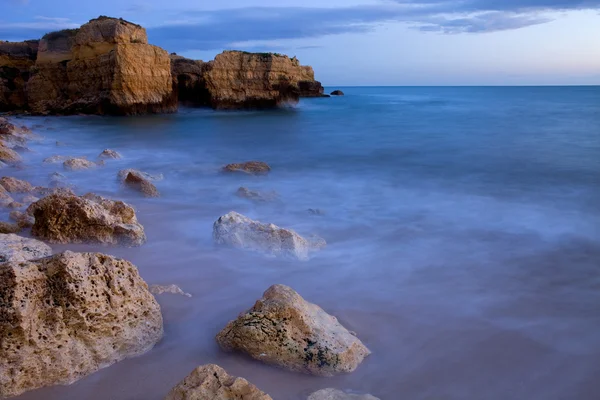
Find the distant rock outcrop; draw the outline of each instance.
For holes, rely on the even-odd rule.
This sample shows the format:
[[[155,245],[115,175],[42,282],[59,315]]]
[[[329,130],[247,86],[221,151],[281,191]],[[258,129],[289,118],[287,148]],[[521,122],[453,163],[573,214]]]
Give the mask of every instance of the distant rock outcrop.
[[[331,95],[334,96],[344,96],[344,92],[340,90],[335,90],[331,92]]]
[[[19,110],[23,110],[27,108],[27,97],[25,88],[30,76],[30,69],[35,63],[38,51],[39,41],[35,40],[21,42],[0,42],[0,112]]]
[[[173,91],[169,57],[167,52],[158,47],[148,44],[146,32],[143,27],[120,19],[101,17],[88,22],[78,29],[72,29],[46,34],[40,42],[35,64],[31,69],[32,74],[27,85],[27,97],[29,109],[36,114],[71,114],[76,113],[122,115],[161,112],[172,112],[176,110],[176,99]]]

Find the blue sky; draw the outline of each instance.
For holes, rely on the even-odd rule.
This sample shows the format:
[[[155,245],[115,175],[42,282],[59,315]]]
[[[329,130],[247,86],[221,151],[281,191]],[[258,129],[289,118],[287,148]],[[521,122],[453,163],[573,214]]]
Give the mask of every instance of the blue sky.
[[[122,17],[147,27],[150,42],[173,52],[193,58],[208,60],[224,49],[241,49],[251,51],[273,51],[298,56],[302,63],[313,65],[317,78],[327,85],[470,85],[573,84],[600,84],[600,0],[252,0],[132,0],[0,0],[0,40],[19,40],[39,37],[49,31],[77,26],[99,15]]]

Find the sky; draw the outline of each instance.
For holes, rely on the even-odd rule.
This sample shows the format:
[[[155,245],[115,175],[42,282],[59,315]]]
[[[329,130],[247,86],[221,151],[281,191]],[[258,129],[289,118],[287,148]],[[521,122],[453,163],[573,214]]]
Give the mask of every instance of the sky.
[[[0,0],[0,39],[13,41],[40,37],[50,31],[76,27],[100,15],[120,17],[145,26],[151,43],[190,58],[208,60],[225,49],[275,52],[298,56],[302,64],[314,66],[316,78],[328,86],[397,85],[600,85],[600,0],[220,0],[216,1],[202,0]]]

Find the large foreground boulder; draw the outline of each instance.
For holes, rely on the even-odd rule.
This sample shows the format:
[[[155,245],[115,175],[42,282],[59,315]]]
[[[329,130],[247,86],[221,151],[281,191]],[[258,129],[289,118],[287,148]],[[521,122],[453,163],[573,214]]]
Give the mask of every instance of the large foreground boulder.
[[[95,371],[128,357],[140,355],[153,347],[163,334],[163,323],[160,308],[133,264],[104,254],[67,252],[50,257],[26,262],[9,262],[0,264],[0,359],[2,363],[0,370],[0,397],[17,395],[26,391],[54,384],[69,384]]]
[[[362,395],[356,394],[346,393],[337,389],[330,388],[317,391],[310,395],[307,400],[381,400],[369,394]]]
[[[0,263],[5,262],[21,262],[46,257],[52,254],[52,249],[46,244],[37,240],[23,237],[13,234],[0,234]]]
[[[210,365],[200,366],[193,371],[182,381],[170,391],[165,400],[269,400],[273,400],[270,396],[261,391],[255,386],[243,378],[235,377],[230,375],[223,369],[217,365],[211,364]]]
[[[146,238],[142,225],[138,223],[134,209],[123,201],[112,201],[93,194],[88,194],[81,197],[67,193],[60,193],[48,196],[32,204],[27,211],[35,217],[35,223],[32,228],[32,235],[53,243],[96,243],[117,244],[129,246],[138,246],[144,243]]]
[[[237,248],[261,252],[271,255],[295,258],[301,260],[307,260],[311,251],[317,250],[325,246],[325,241],[320,238],[312,238],[308,240],[299,235],[294,231],[289,229],[281,228],[273,224],[264,224],[258,221],[253,220],[236,212],[231,212],[217,219],[213,226],[213,238],[217,244],[228,245]]]
[[[229,351],[241,351],[258,360],[294,371],[323,376],[331,376],[336,374],[352,372],[370,352],[361,341],[340,324],[335,317],[328,314],[319,307],[306,301],[291,288],[283,285],[274,285],[267,290],[251,309],[241,314],[236,320],[232,321],[215,337],[222,349]]]

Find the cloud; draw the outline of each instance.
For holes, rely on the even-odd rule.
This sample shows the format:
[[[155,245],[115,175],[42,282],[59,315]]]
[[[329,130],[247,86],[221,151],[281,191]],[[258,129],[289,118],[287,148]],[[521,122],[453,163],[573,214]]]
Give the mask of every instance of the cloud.
[[[172,23],[148,28],[151,41],[172,51],[227,49],[229,44],[247,41],[262,41],[310,38],[339,34],[369,32],[384,22],[404,22],[421,31],[448,33],[481,33],[517,29],[551,21],[550,12],[569,10],[600,9],[600,0],[391,0],[386,3],[339,8],[293,7],[249,7],[221,10],[188,11],[175,17]]]

